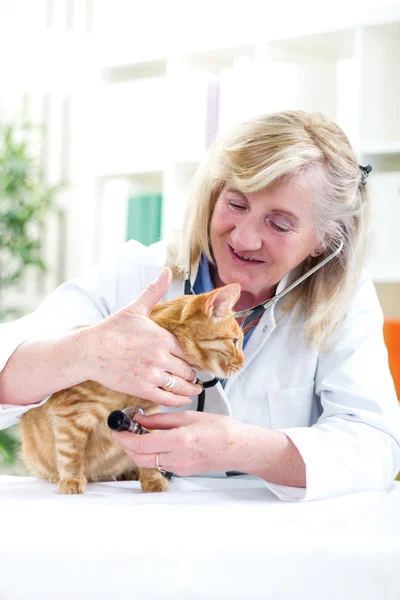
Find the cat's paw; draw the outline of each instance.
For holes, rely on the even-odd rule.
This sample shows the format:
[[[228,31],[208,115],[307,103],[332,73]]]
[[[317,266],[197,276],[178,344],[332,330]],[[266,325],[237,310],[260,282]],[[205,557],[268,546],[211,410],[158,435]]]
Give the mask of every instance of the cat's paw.
[[[164,477],[157,470],[153,473],[149,474],[140,477],[140,481],[143,492],[148,493],[165,492],[170,490],[170,484],[169,480]]]
[[[59,483],[60,478],[59,477],[58,473],[53,473],[55,474],[51,474],[47,477],[49,482],[54,483]]]
[[[85,477],[81,477],[80,479],[63,479],[59,481],[57,488],[57,494],[82,494],[85,492],[86,486],[87,481]]]

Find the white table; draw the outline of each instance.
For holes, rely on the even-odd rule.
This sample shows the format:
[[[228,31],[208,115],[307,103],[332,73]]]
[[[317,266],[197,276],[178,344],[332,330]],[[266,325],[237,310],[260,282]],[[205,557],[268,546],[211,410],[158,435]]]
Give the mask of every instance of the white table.
[[[270,598],[276,600],[398,600],[400,596],[400,483],[394,483],[390,492],[366,493],[322,501],[286,504],[276,499],[260,480],[247,478],[212,479],[198,478],[174,479],[171,494],[142,494],[136,482],[91,484],[84,496],[57,496],[54,485],[31,478],[2,476],[0,480],[0,600],[155,599],[159,598],[200,599]]]

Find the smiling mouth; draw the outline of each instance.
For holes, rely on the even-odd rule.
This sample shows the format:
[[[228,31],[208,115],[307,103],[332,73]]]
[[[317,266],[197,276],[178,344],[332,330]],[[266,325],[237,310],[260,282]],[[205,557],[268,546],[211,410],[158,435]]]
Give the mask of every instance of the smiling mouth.
[[[261,264],[265,262],[263,261],[262,261],[244,256],[235,251],[230,245],[228,245],[231,253],[235,259],[241,262],[251,264]]]

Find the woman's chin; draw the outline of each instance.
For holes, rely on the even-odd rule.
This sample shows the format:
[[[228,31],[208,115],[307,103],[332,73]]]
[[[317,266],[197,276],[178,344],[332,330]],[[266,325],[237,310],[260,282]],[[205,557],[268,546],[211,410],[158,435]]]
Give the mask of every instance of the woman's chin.
[[[250,277],[238,272],[232,271],[233,272],[223,273],[224,276],[220,278],[223,283],[223,285],[227,285],[235,283],[239,284],[241,287],[241,293],[247,292],[250,293],[254,293],[255,286]]]

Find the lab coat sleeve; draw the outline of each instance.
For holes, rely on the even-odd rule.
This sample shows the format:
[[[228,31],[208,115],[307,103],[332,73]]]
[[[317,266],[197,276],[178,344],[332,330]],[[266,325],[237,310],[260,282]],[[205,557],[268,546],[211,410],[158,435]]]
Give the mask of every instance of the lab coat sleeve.
[[[142,281],[141,274],[145,270],[156,273],[147,248],[135,241],[129,241],[114,256],[103,264],[94,268],[85,276],[65,283],[51,293],[35,311],[13,322],[0,325],[0,371],[4,368],[8,360],[17,347],[27,340],[45,338],[70,330],[79,325],[90,325],[100,321],[137,297],[147,283]],[[47,398],[37,404],[20,406],[2,404],[0,399],[0,430],[16,424],[23,413],[33,407],[45,402]],[[140,267],[149,262],[149,270]]]
[[[389,371],[387,352],[383,337],[383,316],[371,278],[365,274],[331,351],[320,355],[315,380],[315,392],[320,400],[322,413],[317,423],[311,427],[290,428],[281,430],[290,438],[299,451],[306,465],[306,488],[302,489],[268,483],[268,487],[283,500],[313,500],[362,491],[387,490],[400,470],[400,413],[393,381]]]

